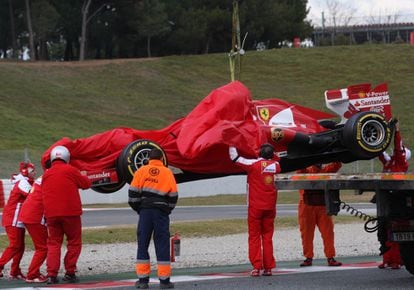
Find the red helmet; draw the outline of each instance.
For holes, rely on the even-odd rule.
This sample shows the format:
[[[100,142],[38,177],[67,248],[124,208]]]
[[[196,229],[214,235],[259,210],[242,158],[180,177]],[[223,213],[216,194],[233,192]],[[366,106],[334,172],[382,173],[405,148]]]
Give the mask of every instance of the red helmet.
[[[34,176],[35,171],[35,167],[33,163],[27,162],[21,162],[20,165],[20,172],[23,176],[31,178],[35,177]]]

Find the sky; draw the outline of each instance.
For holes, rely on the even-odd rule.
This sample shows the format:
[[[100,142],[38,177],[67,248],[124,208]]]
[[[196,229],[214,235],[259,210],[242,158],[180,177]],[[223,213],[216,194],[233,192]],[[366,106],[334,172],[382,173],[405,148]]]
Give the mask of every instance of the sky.
[[[326,19],[330,15],[327,3],[330,2],[338,3],[343,15],[352,15],[353,17],[354,24],[362,24],[367,23],[368,19],[373,19],[381,20],[381,22],[389,22],[389,19],[397,19],[397,22],[414,22],[414,0],[308,0],[308,7],[311,9],[307,17],[312,20],[312,23],[321,26],[322,12],[323,10]]]

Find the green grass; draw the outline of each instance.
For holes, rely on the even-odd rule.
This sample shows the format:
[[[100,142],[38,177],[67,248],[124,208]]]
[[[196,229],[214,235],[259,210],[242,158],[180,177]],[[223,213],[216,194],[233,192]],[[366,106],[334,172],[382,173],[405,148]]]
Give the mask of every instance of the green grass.
[[[0,78],[2,82],[0,93],[0,115],[2,126],[0,133],[0,178],[7,178],[24,155],[24,148],[28,148],[30,158],[38,165],[41,153],[54,142],[62,137],[81,138],[116,127],[125,126],[140,129],[162,128],[175,120],[188,114],[195,105],[214,88],[225,84],[229,81],[228,60],[226,53],[191,56],[176,56],[148,59],[108,60],[64,63],[58,62],[41,62],[31,63],[0,61]],[[261,52],[249,51],[243,59],[242,80],[251,91],[254,99],[277,97],[317,109],[325,110],[323,92],[330,88],[341,88],[351,84],[368,82],[374,85],[387,81],[391,95],[394,115],[400,117],[402,133],[408,145],[413,142],[414,119],[411,107],[414,73],[412,66],[414,62],[414,48],[407,45],[366,45],[360,46],[326,47],[307,49],[280,49]]]

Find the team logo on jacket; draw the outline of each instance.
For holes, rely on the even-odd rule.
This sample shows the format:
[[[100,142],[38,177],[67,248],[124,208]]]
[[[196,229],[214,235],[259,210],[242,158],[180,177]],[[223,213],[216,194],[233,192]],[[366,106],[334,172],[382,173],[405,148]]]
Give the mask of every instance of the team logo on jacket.
[[[149,173],[151,176],[155,176],[159,175],[160,172],[158,168],[150,168]]]
[[[265,184],[268,185],[273,183],[273,179],[272,176],[266,176],[264,179]]]
[[[269,109],[267,108],[260,108],[259,110],[259,114],[261,118],[265,121],[267,121],[268,120],[270,116]]]

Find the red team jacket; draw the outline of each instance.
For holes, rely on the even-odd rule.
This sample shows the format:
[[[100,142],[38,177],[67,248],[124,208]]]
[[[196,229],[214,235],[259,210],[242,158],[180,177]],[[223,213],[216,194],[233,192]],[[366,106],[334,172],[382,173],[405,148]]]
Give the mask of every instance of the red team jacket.
[[[44,224],[44,209],[43,205],[41,187],[42,177],[40,177],[35,180],[29,195],[23,204],[20,214],[19,219],[22,222],[26,224],[40,224],[38,223]]]
[[[277,201],[277,192],[274,181],[275,179],[275,174],[279,173],[281,170],[279,163],[275,160],[267,160],[262,158],[254,159],[247,159],[240,157],[234,162],[247,172],[248,200],[248,206],[258,209],[267,210],[274,209]]]
[[[29,193],[31,189],[31,185],[27,179],[27,178],[20,174],[13,176],[13,180],[14,186],[10,193],[7,203],[5,206],[3,211],[2,224],[3,227],[11,226],[24,227],[18,219],[21,209],[22,205]]]
[[[402,144],[402,139],[399,131],[398,130],[395,132],[394,139],[394,145],[393,154],[392,156],[388,156],[388,154],[384,151],[379,157],[379,158],[383,165],[383,172],[404,172],[404,173],[408,171],[408,163],[406,159],[405,149],[404,148]]]
[[[90,188],[92,182],[85,176],[81,175],[78,169],[66,163],[62,160],[56,160],[52,162],[52,167],[45,172],[42,179],[42,185],[41,187],[46,218],[61,216],[80,216],[82,213],[82,206],[78,188],[85,189]]]

